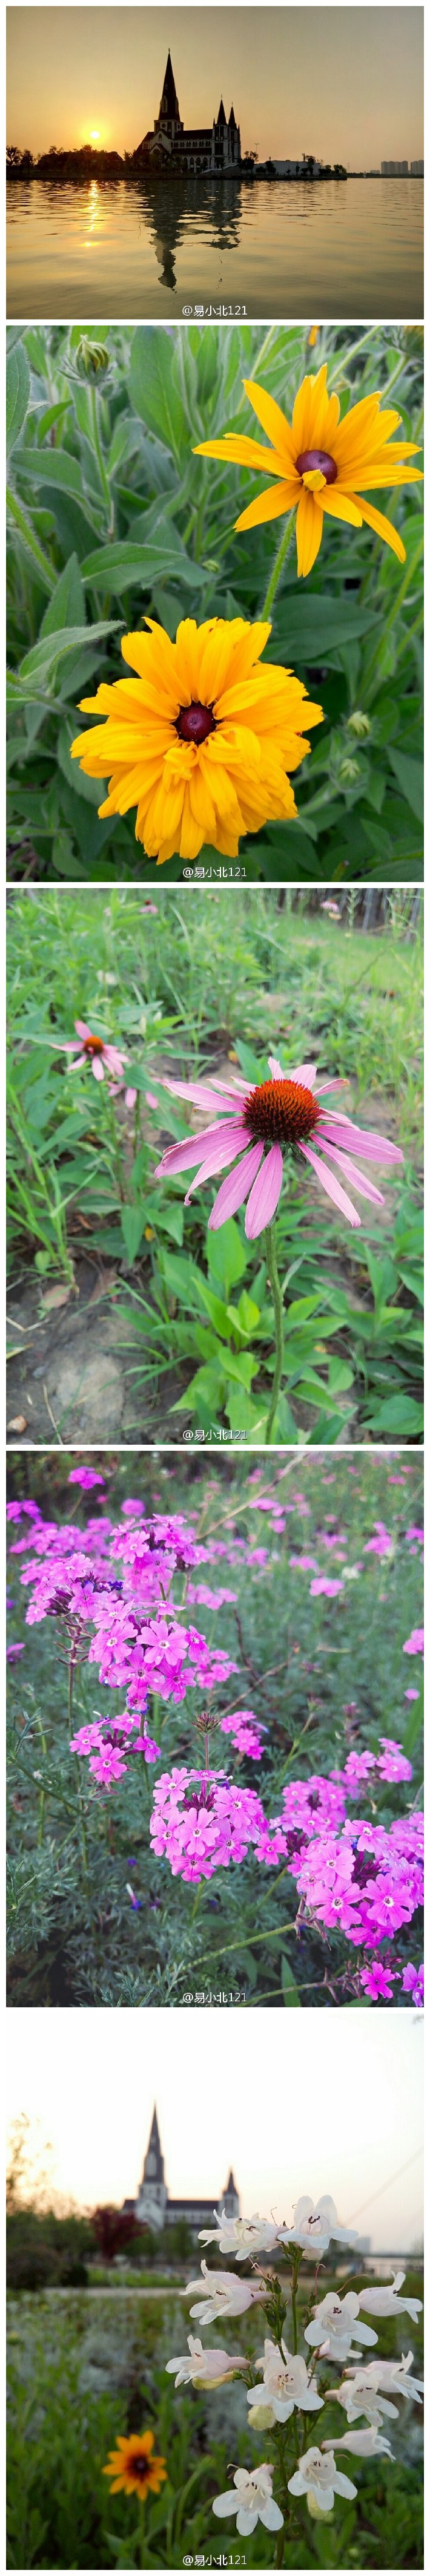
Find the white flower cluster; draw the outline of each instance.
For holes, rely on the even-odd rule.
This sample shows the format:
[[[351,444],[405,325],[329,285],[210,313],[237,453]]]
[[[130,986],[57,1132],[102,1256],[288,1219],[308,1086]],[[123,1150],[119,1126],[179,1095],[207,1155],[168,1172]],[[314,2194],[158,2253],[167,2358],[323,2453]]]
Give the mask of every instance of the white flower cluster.
[[[290,2351],[283,2335],[277,2341],[266,2335],[263,2352],[252,2362],[219,2346],[204,2348],[199,2338],[190,2333],[187,2354],[166,2363],[167,2371],[175,2374],[175,2387],[185,2383],[206,2391],[222,2386],[241,2373],[262,2374],[257,2385],[248,2385],[249,2425],[255,2433],[286,2425],[297,2408],[304,2417],[322,2410],[326,2401],[312,2373],[314,2359],[343,2367],[352,2358],[339,2384],[329,2390],[330,2402],[342,2407],[349,2429],[303,2451],[286,2483],[293,2497],[305,2497],[310,2514],[317,2519],[333,2512],[336,2494],[348,2499],[356,2497],[357,2488],[336,2461],[337,2451],[368,2459],[392,2452],[380,2426],[399,2412],[392,2399],[400,2394],[420,2403],[423,2383],[410,2375],[413,2352],[402,2355],[401,2361],[362,2360],[360,2347],[377,2345],[377,2334],[365,2316],[395,2318],[405,2314],[416,2324],[422,2301],[401,2295],[405,2274],[393,2274],[392,2283],[341,2295],[332,2291],[313,2305],[313,2317],[303,2330],[310,2357]],[[222,2253],[233,2255],[237,2266],[250,2257],[271,2257],[277,2247],[290,2250],[295,2276],[302,2256],[311,2249],[319,2260],[331,2241],[344,2246],[356,2241],[354,2231],[339,2225],[334,2202],[327,2194],[315,2204],[304,2195],[294,2207],[292,2227],[254,2216],[249,2221],[231,2220],[224,2211],[212,2231],[199,2231],[204,2245],[214,2242]],[[270,2263],[260,2264],[256,2281],[232,2271],[209,2272],[205,2259],[201,2261],[202,2281],[191,2281],[184,2296],[199,2293],[190,2315],[206,2325],[242,2313],[254,2303],[266,2301],[280,2282]],[[273,2464],[264,2461],[256,2470],[236,2469],[232,2487],[214,2500],[213,2511],[219,2518],[235,2515],[237,2532],[244,2537],[253,2532],[259,2520],[270,2532],[281,2529],[284,2517],[272,2493]]]

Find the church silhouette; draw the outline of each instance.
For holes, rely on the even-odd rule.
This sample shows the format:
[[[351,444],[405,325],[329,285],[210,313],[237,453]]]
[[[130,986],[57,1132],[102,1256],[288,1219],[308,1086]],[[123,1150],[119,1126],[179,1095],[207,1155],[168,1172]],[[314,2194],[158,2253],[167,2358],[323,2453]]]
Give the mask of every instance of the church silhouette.
[[[203,172],[221,176],[232,175],[239,170],[241,161],[240,129],[236,123],[233,104],[227,121],[222,97],[218,115],[207,129],[185,129],[181,117],[169,49],[158,118],[154,122],[154,128],[146,133],[133,155],[133,163],[145,165],[155,170],[166,169],[181,173],[199,175]]]
[[[180,2219],[185,2220],[191,2232],[197,2237],[199,2229],[204,2226],[210,2227],[214,2220],[214,2211],[219,2218],[223,2208],[230,2219],[240,2215],[239,2199],[233,2174],[231,2169],[225,2190],[215,2205],[214,2199],[172,2199],[166,2183],[156,2107],[154,2107],[151,2129],[143,2167],[142,2177],[136,2198],[124,2200],[123,2211],[153,2230],[173,2225]]]

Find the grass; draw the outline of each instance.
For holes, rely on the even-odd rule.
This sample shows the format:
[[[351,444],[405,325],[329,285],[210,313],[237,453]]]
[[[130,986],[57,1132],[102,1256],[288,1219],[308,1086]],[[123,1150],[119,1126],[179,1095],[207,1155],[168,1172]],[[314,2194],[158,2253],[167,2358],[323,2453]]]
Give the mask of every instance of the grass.
[[[360,1956],[344,1937],[305,1921],[296,1935],[297,1889],[285,1866],[261,1869],[250,1851],[245,1861],[193,1886],[171,1876],[170,1864],[151,1853],[149,1838],[154,1773],[136,1762],[109,1796],[96,1792],[86,1766],[70,1757],[66,1668],[59,1664],[55,1622],[26,1626],[19,1557],[10,1556],[14,1638],[25,1644],[9,1675],[9,1998],[11,2006],[153,2007],[208,2003],[333,2009],[345,1999],[368,2004],[356,1979]],[[421,1465],[409,1457],[317,1457],[310,1451],[301,1458],[299,1497],[294,1461],[250,1479],[241,1459],[164,1461],[141,1456],[102,1459],[108,1512],[114,1517],[126,1495],[141,1496],[146,1509],[183,1509],[205,1546],[236,1534],[269,1549],[264,1571],[235,1554],[226,1575],[236,1599],[214,1608],[200,1604],[190,1614],[210,1645],[221,1646],[236,1663],[235,1676],[216,1695],[215,1708],[251,1707],[264,1729],[264,1755],[258,1764],[228,1751],[228,1772],[259,1791],[266,1816],[279,1814],[284,1781],[342,1766],[351,1747],[377,1749],[382,1734],[400,1742],[413,1767],[412,1784],[383,1793],[380,1822],[421,1803],[421,1700],[406,1702],[405,1689],[420,1686],[421,1658],[404,1657],[403,1644],[423,1615],[420,1553],[412,1553],[404,1531],[421,1523]],[[49,1519],[86,1521],[85,1508],[67,1482],[70,1459],[52,1450],[43,1461],[14,1461],[11,1491],[30,1492]],[[178,1707],[159,1700],[148,1707],[148,1727],[161,1747],[162,1763],[200,1761],[193,1690]],[[309,1576],[290,1565],[290,1553],[305,1551],[327,1564],[318,1534],[327,1526],[345,1531],[348,1566],[363,1568],[336,1597],[312,1596]],[[101,1704],[96,1668],[82,1664],[75,1683],[75,1721],[87,1723]],[[284,1530],[272,1536],[270,1514],[256,1512],[255,1495],[268,1493],[289,1507]],[[401,1962],[422,1958],[419,1915],[395,1940]],[[381,1560],[365,1547],[378,1518],[394,1538],[392,1556]],[[131,1860],[139,1910],[131,1910],[128,1889]],[[226,1737],[214,1735],[216,1762],[225,1761]],[[210,1589],[219,1577],[219,1559],[206,1569]]]
[[[206,2563],[215,2546],[211,2499],[230,2483],[229,2462],[257,2465],[262,2441],[246,2430],[244,2394],[238,2382],[207,2397],[174,2386],[165,2373],[165,2360],[184,2345],[184,2303],[167,2294],[162,2307],[140,2300],[104,2304],[102,2296],[68,2293],[9,2300],[9,2490],[7,2566],[13,2568],[181,2567],[201,2552]],[[395,2459],[348,2463],[358,2491],[354,2507],[337,2498],[335,2517],[325,2530],[310,2521],[304,2502],[293,2512],[283,2563],[293,2567],[422,2567],[420,2416],[401,2400],[401,2418],[389,2431]],[[141,2555],[137,2535],[138,2499],[111,2495],[102,2467],[119,2433],[153,2425],[156,2449],[167,2460],[168,2480],[158,2497],[149,2499]],[[274,2567],[277,2541],[260,2525],[244,2546],[229,2523],[222,2545],[237,2566]],[[233,2321],[232,2348],[255,2352],[261,2348],[261,2325],[252,2314]],[[401,2330],[378,2320],[378,2349],[392,2358],[404,2341]],[[341,2282],[325,2264],[320,2275],[321,2293]],[[421,2274],[410,2268],[407,2290],[422,2296]],[[421,2325],[413,2331],[415,2367],[420,2371]],[[350,2274],[343,2273],[342,2286],[350,2287]]]
[[[100,788],[69,761],[78,701],[100,680],[121,673],[121,631],[137,629],[148,612],[173,636],[183,615],[259,618],[274,563],[280,531],[269,524],[237,537],[233,522],[257,490],[253,472],[193,456],[196,442],[231,429],[252,434],[253,422],[242,379],[257,378],[289,416],[303,374],[325,360],[342,408],[377,391],[398,412],[403,440],[422,441],[423,334],[402,327],[322,328],[312,356],[304,329],[275,326],[106,329],[101,347],[77,325],[8,329],[8,847],[9,875],[64,880],[154,878],[154,864],[135,843],[133,814],[99,821]],[[240,843],[239,861],[226,874],[283,881],[418,881],[423,863],[422,706],[422,506],[418,484],[381,497],[404,539],[405,567],[372,531],[325,521],[322,547],[312,573],[298,584],[293,544],[275,596],[269,657],[294,669],[324,710],[324,723],[312,737],[311,756],[297,774],[297,821],[267,825]],[[166,881],[181,881],[184,863],[177,856],[167,864]],[[206,846],[197,864],[211,877],[215,852]]]
[[[421,1439],[421,1125],[422,937],[421,898],[394,891],[379,908],[376,928],[363,928],[362,899],[351,890],[339,921],[326,916],[320,896],[281,890],[193,890],[188,900],[159,890],[147,912],[133,890],[50,890],[13,893],[9,906],[9,1278],[13,1321],[29,1281],[36,1291],[32,1320],[55,1314],[58,1288],[72,1311],[83,1252],[116,1320],[135,1437],[263,1440],[268,1428],[275,1328],[263,1237],[247,1244],[243,1211],[214,1234],[207,1231],[215,1183],[200,1191],[184,1211],[184,1179],[154,1183],[153,1173],[164,1144],[187,1131],[190,1114],[161,1089],[165,1073],[187,1078],[236,1066],[253,1083],[266,1073],[268,1051],[279,1050],[286,1068],[315,1054],[321,1070],[344,1078],[348,1113],[394,1138],[404,1153],[404,1169],[383,1187],[384,1207],[375,1214],[363,1201],[360,1232],[336,1214],[305,1168],[288,1162],[276,1226],[286,1328],[284,1371],[273,1436],[284,1443]],[[137,1098],[131,1113],[85,1070],[71,1073],[61,1047],[78,1017],[123,1049]],[[67,1415],[59,1415],[59,1438],[68,1437]]]

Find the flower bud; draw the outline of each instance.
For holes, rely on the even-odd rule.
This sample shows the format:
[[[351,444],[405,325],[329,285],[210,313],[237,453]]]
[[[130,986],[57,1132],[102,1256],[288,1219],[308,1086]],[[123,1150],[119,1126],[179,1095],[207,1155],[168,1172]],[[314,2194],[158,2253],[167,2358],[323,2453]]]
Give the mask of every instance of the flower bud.
[[[348,756],[343,758],[340,762],[338,772],[339,783],[345,786],[353,783],[360,775],[359,763]]]
[[[334,2508],[329,2512],[321,2506],[314,2491],[310,2489],[307,2494],[307,2508],[309,2513],[312,2518],[322,2520],[326,2525],[334,2519]]]
[[[249,2407],[249,2424],[256,2432],[271,2428],[275,2423],[275,2416],[271,2403],[257,2400],[255,2404]]]
[[[106,374],[110,364],[109,351],[102,343],[90,340],[87,335],[83,335],[76,352],[75,363],[79,374],[89,377]]]
[[[352,713],[348,719],[348,727],[355,735],[358,740],[369,735],[371,728],[370,719],[364,711],[357,707]]]

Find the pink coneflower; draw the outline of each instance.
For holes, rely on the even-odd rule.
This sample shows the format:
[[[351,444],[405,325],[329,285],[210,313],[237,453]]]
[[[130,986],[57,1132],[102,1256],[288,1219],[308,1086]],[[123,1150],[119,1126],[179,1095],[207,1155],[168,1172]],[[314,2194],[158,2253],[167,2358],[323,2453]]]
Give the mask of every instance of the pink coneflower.
[[[103,1081],[105,1071],[116,1080],[122,1081],[125,1060],[116,1047],[102,1040],[98,1035],[94,1034],[86,1024],[77,1019],[74,1024],[77,1035],[77,1041],[56,1041],[56,1050],[68,1052],[76,1060],[70,1069],[76,1070],[89,1063],[96,1081]]]
[[[358,1194],[377,1204],[384,1204],[380,1192],[351,1159],[351,1147],[364,1160],[388,1166],[404,1162],[400,1148],[375,1132],[370,1133],[355,1126],[343,1110],[325,1108],[325,1095],[343,1087],[339,1080],[321,1082],[315,1092],[316,1066],[304,1063],[286,1076],[277,1058],[269,1058],[270,1078],[251,1089],[245,1079],[216,1077],[191,1083],[166,1081],[163,1087],[205,1111],[217,1111],[215,1121],[199,1133],[167,1148],[154,1177],[170,1176],[198,1162],[199,1168],[185,1199],[188,1206],[193,1191],[215,1173],[232,1164],[236,1165],[219,1189],[209,1219],[209,1228],[216,1229],[246,1201],[245,1233],[252,1240],[271,1223],[279,1201],[283,1174],[283,1150],[301,1154],[313,1169],[321,1186],[354,1227],[360,1223],[359,1215],[332,1167],[337,1167],[346,1181],[352,1181]]]

